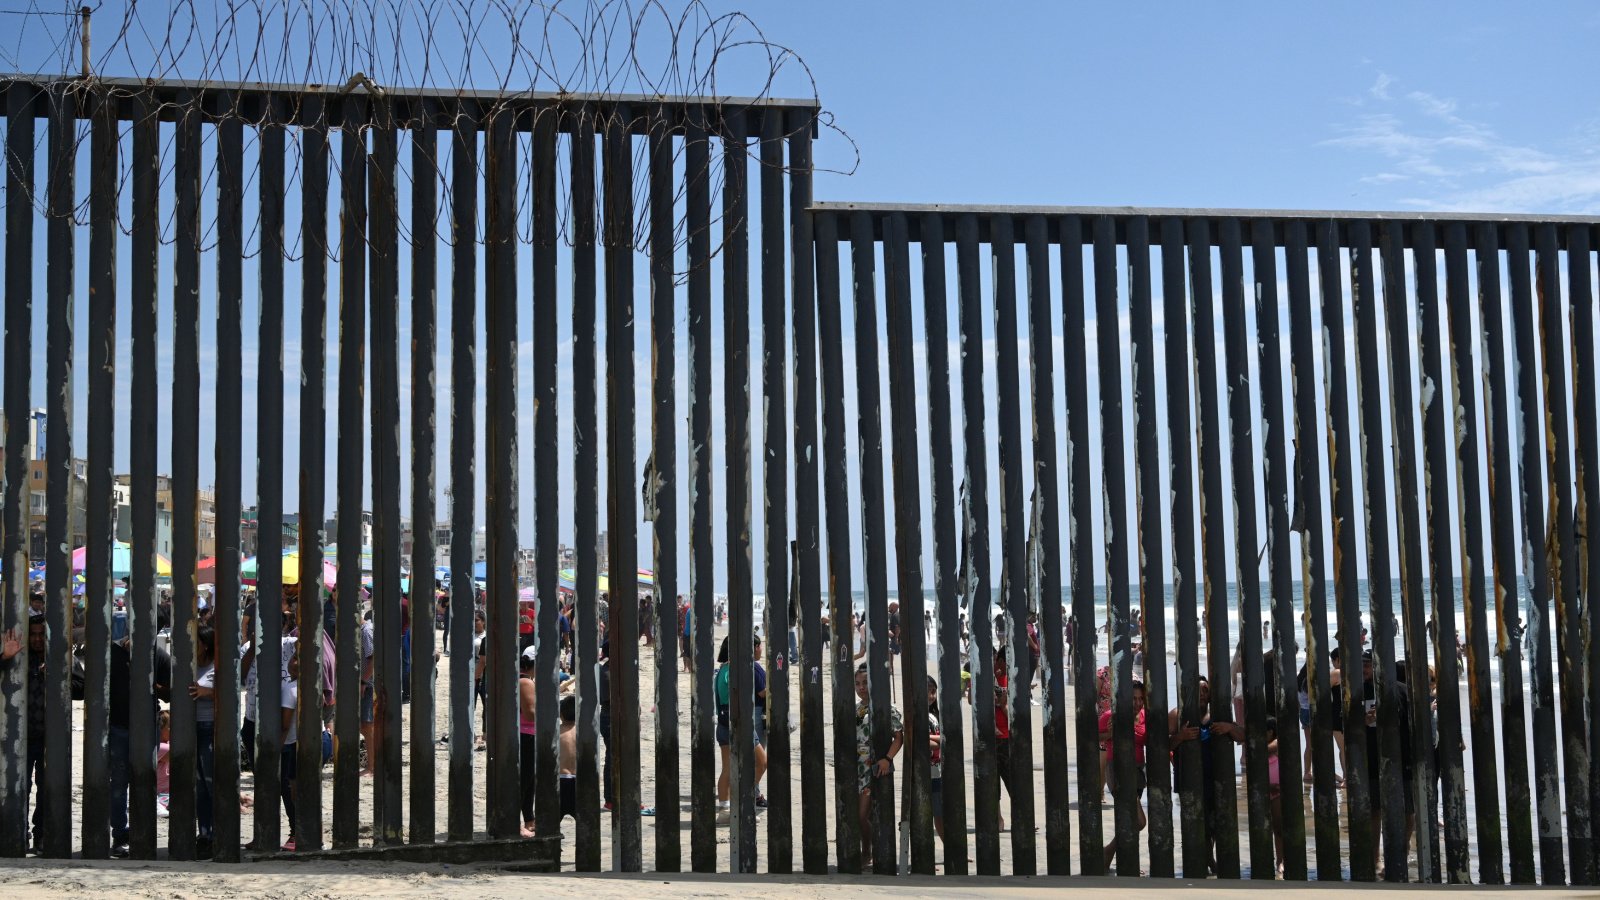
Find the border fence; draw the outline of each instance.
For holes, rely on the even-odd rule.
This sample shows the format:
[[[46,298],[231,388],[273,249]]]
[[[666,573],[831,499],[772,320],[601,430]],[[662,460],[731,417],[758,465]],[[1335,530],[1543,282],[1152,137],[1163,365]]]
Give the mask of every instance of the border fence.
[[[575,538],[576,868],[681,870],[719,869],[713,583],[728,593],[729,869],[966,873],[970,849],[979,873],[1256,877],[1595,884],[1600,732],[1600,567],[1590,562],[1587,498],[1598,496],[1594,219],[1389,213],[898,206],[812,202],[813,103],[702,97],[482,93],[8,77],[4,85],[6,158],[4,410],[32,407],[36,305],[43,308],[48,426],[42,670],[26,648],[0,672],[0,856],[23,856],[36,805],[42,856],[109,856],[113,738],[127,740],[129,853],[229,860],[296,834],[300,850],[518,838],[521,768],[532,762],[535,831],[560,834],[558,552],[570,513]],[[256,465],[259,562],[258,615],[255,666],[277,672],[287,625],[299,673],[332,672],[332,690],[299,694],[297,732],[319,735],[333,705],[332,805],[303,790],[286,828],[275,767],[255,767],[253,811],[240,811],[240,521],[249,463]],[[473,531],[486,526],[485,762],[473,762],[473,656],[434,657],[434,628],[410,628],[410,670],[401,656],[406,597],[433,596],[436,564],[451,570],[451,643],[472,646]],[[27,433],[8,415],[0,544],[4,632],[30,629]],[[215,726],[190,694],[205,664],[196,570],[201,452],[215,455]],[[284,592],[285,351],[299,310],[298,590]],[[112,682],[117,429],[129,445],[128,684]],[[534,753],[524,757],[519,728],[519,520],[532,497]],[[160,431],[171,449],[171,679],[156,671]],[[117,737],[107,715],[118,693],[171,697],[170,817],[158,827],[155,719],[135,714]],[[612,599],[650,593],[660,636],[689,596],[691,676],[672,638],[638,648],[640,605],[599,601],[602,528]],[[373,731],[362,740],[362,514],[372,520]],[[87,458],[83,602],[75,602],[67,493],[79,441]],[[862,776],[858,741],[876,762],[898,746],[892,706],[905,722],[896,779]],[[439,311],[449,310],[448,430],[438,426]],[[256,759],[279,757],[283,723],[257,716]],[[447,776],[436,783],[436,702],[449,711]],[[936,792],[926,680],[932,674],[942,715]],[[449,510],[435,509],[441,431],[449,437]],[[243,394],[255,377],[256,459],[246,459]],[[758,718],[766,731],[766,811],[756,807]],[[74,435],[74,378],[87,377],[87,430]],[[322,746],[298,742],[298,771],[322,772]],[[754,631],[764,632],[765,703],[753,679]],[[279,709],[279,681],[262,678],[258,708]],[[434,521],[448,520],[451,555],[436,560]],[[518,471],[521,432],[532,434],[532,477]],[[117,366],[131,369],[128,408],[117,408]],[[328,539],[337,544],[337,582],[322,584]],[[440,297],[440,246],[449,254],[448,306]],[[71,696],[74,659],[82,659],[82,705]],[[416,525],[410,555],[402,555],[401,518]],[[322,533],[331,488],[338,532]],[[74,332],[86,284],[88,335]],[[43,736],[38,800],[28,790]],[[215,785],[203,811],[196,774]]]

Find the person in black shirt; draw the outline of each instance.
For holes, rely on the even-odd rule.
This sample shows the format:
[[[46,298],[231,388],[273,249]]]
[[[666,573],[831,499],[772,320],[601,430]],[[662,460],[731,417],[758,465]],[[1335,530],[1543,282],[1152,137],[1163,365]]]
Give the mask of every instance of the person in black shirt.
[[[1363,651],[1362,660],[1367,751],[1368,788],[1372,798],[1372,815],[1373,853],[1378,855],[1383,844],[1381,839],[1383,806],[1381,800],[1379,735],[1377,721],[1377,700],[1372,653],[1371,649]],[[1404,854],[1409,854],[1409,844],[1416,814],[1413,781],[1415,763],[1409,728],[1410,717],[1409,700],[1401,683],[1394,692],[1399,728],[1400,758],[1399,763],[1402,776],[1406,823],[1402,838],[1405,843]],[[1375,858],[1375,867],[1382,879],[1382,867]],[[1404,672],[1402,665],[1397,671]]]
[[[114,620],[109,666],[109,682],[112,687],[108,700],[108,775],[110,795],[109,803],[112,855],[119,858],[128,856],[128,805],[130,750],[129,742],[130,712],[135,704],[132,695],[131,658],[130,642],[126,635],[116,633],[126,629],[125,620]],[[153,722],[157,717],[160,700],[170,700],[171,657],[159,647],[153,647],[153,693],[149,700],[148,714]],[[137,704],[143,710],[143,700]]]
[[[8,631],[0,643],[0,661],[9,666],[25,666],[27,673],[27,759],[24,774],[23,799],[28,798],[37,783],[42,788],[46,755],[45,751],[47,686],[45,657],[46,647],[46,627],[44,613],[30,610],[25,654],[15,629]],[[32,820],[32,842],[37,852],[46,827],[43,802],[34,805]]]

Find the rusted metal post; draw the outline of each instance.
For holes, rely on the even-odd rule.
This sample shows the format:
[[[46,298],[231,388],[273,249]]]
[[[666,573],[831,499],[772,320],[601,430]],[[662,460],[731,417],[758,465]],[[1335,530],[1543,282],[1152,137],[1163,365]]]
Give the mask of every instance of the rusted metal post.
[[[113,483],[116,422],[115,416],[102,416],[87,434],[85,609],[86,638],[83,778],[86,784],[108,784],[109,766],[109,663],[113,594],[110,560],[114,534]],[[117,110],[106,92],[95,92],[91,101],[89,274],[87,364],[89,409],[111,409],[115,397],[117,272],[119,144]],[[104,791],[90,791],[83,794],[82,856],[86,859],[106,859],[111,847],[107,825],[110,803],[127,804],[125,791],[113,799]],[[119,684],[117,690],[129,690],[129,685]]]
[[[437,329],[438,155],[438,101],[427,99],[414,109],[411,179],[411,361],[410,400],[412,553],[410,560],[410,641],[411,659],[409,739],[410,744],[409,839],[412,843],[433,843],[436,837],[435,714],[436,709],[435,684],[436,539]]]
[[[216,860],[238,862],[240,857],[241,813],[238,802],[240,778],[240,595],[242,483],[243,448],[242,435],[243,280],[242,269],[244,229],[243,119],[237,114],[238,94],[223,95],[225,116],[216,127],[217,143],[217,357],[215,459],[215,559],[214,623],[216,638],[214,719],[215,781],[212,794]]]
[[[658,110],[651,122],[649,156],[650,221],[650,299],[652,383],[651,402],[652,447],[645,480],[645,518],[652,522],[657,615],[655,769],[655,865],[658,872],[681,872],[681,814],[678,682],[680,630],[668,635],[668,623],[675,625],[678,606],[677,451],[676,377],[677,366],[674,210],[674,141],[669,120]]]
[[[845,438],[839,260],[837,223],[833,215],[819,215],[814,218],[821,392],[823,479],[832,486],[827,504],[829,622],[831,627],[835,833],[838,872],[856,874],[861,872],[861,831],[856,802],[860,792],[857,777],[853,646],[854,624],[852,604],[850,547],[853,541],[849,524]]]
[[[748,169],[746,121],[742,110],[731,110],[722,124],[723,181],[722,202],[722,284],[726,518],[728,609],[729,718],[731,737],[730,801],[733,805],[730,837],[731,871],[754,873],[756,865],[754,722],[755,706],[754,677],[750,418]]]
[[[784,264],[785,234],[784,200],[783,113],[769,109],[761,114],[760,149],[762,386],[763,390],[763,521],[766,600],[765,612],[767,701],[755,714],[767,716],[768,872],[787,875],[793,871],[793,848],[789,693],[791,669],[789,636],[794,622],[794,599],[790,594],[788,510],[788,441],[791,435],[787,415],[785,307],[787,302]]]
[[[1100,764],[1096,675],[1096,629],[1095,620],[1090,449],[1090,425],[1094,414],[1089,403],[1087,374],[1089,354],[1086,332],[1087,314],[1083,265],[1084,241],[1081,218],[1069,216],[1060,221],[1063,344],[1067,433],[1069,568],[1072,602],[1071,630],[1074,695],[1079,850],[1081,874],[1096,875],[1105,873],[1101,811],[1103,792]]]
[[[1458,507],[1462,515],[1461,564],[1468,678],[1469,718],[1471,722],[1477,845],[1481,884],[1501,884],[1504,880],[1501,822],[1499,807],[1499,768],[1494,743],[1496,731],[1490,681],[1488,639],[1486,624],[1489,566],[1483,555],[1486,547],[1478,434],[1481,426],[1477,413],[1478,384],[1475,341],[1471,326],[1471,299],[1469,293],[1466,225],[1451,222],[1444,228],[1444,239],[1451,394],[1457,401],[1452,429],[1456,444]]]
[[[135,217],[131,239],[131,370],[129,451],[132,530],[129,587],[126,597],[132,648],[152,648],[152,653],[139,652],[130,654],[130,697],[155,695],[153,651],[157,628],[155,536],[156,532],[157,402],[156,346],[158,323],[160,171],[160,134],[148,96],[134,96],[131,180],[134,207],[148,214]],[[129,841],[132,859],[156,859],[156,794],[155,765],[158,742],[155,715],[130,715]]]
[[[1262,657],[1259,531],[1256,520],[1256,457],[1249,366],[1249,336],[1247,332],[1241,222],[1230,216],[1219,222],[1219,247],[1224,335],[1225,381],[1232,473],[1236,578],[1239,602],[1238,623],[1246,733],[1244,759],[1252,878],[1275,878],[1275,873],[1267,766],[1266,718],[1269,712]]]
[[[1143,669],[1134,673],[1145,683],[1147,702],[1146,760],[1169,760],[1167,727],[1158,724],[1167,708],[1165,601],[1160,478],[1153,315],[1152,311],[1149,220],[1141,215],[1127,220],[1125,238],[1129,269],[1129,300],[1137,477],[1136,497],[1139,615],[1134,623],[1143,649]],[[1154,877],[1171,877],[1174,873],[1170,766],[1146,766],[1149,791],[1149,825],[1150,871]]]
[[[1368,748],[1369,754],[1376,752],[1378,781],[1373,795],[1379,806],[1376,813],[1381,820],[1384,879],[1394,881],[1406,878],[1406,838],[1400,704],[1403,696],[1397,683],[1394,644],[1396,620],[1393,609],[1388,510],[1393,487],[1381,452],[1384,440],[1383,404],[1361,403],[1359,428],[1365,499],[1369,612],[1378,746]],[[1351,255],[1353,313],[1357,331],[1358,392],[1361,397],[1380,396],[1379,316],[1376,288],[1377,276],[1372,258],[1373,238],[1369,222],[1360,219],[1351,223],[1347,236]],[[1366,715],[1346,718],[1346,730],[1368,727]]]
[[[798,610],[799,658],[791,661],[798,675],[800,716],[799,729],[801,778],[807,789],[801,798],[802,864],[805,874],[826,874],[828,869],[826,736],[824,725],[823,642],[827,626],[823,623],[818,475],[818,368],[816,344],[817,320],[813,223],[811,207],[811,118],[791,117],[788,123],[791,276],[790,293],[793,351],[794,407],[793,464],[795,519],[795,597],[791,600]]]
[[[282,640],[284,633],[283,599],[284,379],[284,174],[286,129],[282,124],[285,104],[278,97],[266,100],[266,123],[258,128],[260,168],[259,192],[260,224],[258,279],[259,307],[257,367],[257,596],[254,617],[259,640],[252,634],[257,679],[256,744],[252,751],[260,765],[254,768],[254,846],[269,849],[281,845],[284,832],[279,808],[284,787],[278,776],[283,737],[281,705],[284,667]]]
[[[169,857],[179,860],[195,859],[201,842],[210,844],[211,835],[198,830],[198,727],[195,698],[189,693],[197,675],[197,595],[195,574],[197,558],[199,444],[193,438],[199,426],[199,317],[200,179],[201,124],[198,111],[190,108],[177,123],[174,145],[175,235],[173,289],[174,337],[170,419],[172,538],[171,654],[172,658],[170,772]],[[180,92],[180,103],[191,102],[192,94]]]
[[[1555,507],[1550,526],[1555,531],[1542,542],[1527,541],[1529,556],[1544,556],[1551,568],[1557,648],[1559,654],[1562,769],[1566,796],[1564,829],[1559,809],[1552,816],[1557,842],[1565,831],[1570,855],[1570,876],[1573,884],[1595,884],[1595,863],[1589,804],[1589,751],[1583,706],[1585,692],[1582,621],[1578,605],[1578,562],[1574,519],[1573,434],[1567,410],[1568,384],[1574,369],[1567,359],[1563,326],[1569,322],[1560,279],[1560,255],[1556,225],[1547,223],[1536,227],[1537,275],[1535,286],[1540,306],[1538,335],[1542,344],[1544,405],[1543,421],[1529,414],[1538,410],[1535,399],[1539,385],[1532,371],[1520,379],[1525,474],[1532,475],[1526,454],[1539,443],[1529,439],[1543,429],[1548,497]],[[1518,358],[1533,367],[1535,330],[1514,298]],[[1535,672],[1542,682],[1550,681],[1550,641],[1546,638],[1537,643]],[[1540,765],[1541,780],[1554,777],[1555,765]],[[1553,867],[1544,872],[1544,883],[1555,883]],[[1553,783],[1546,788],[1553,799],[1559,791]],[[1525,482],[1525,493],[1530,499],[1536,494]],[[1525,525],[1532,526],[1535,520],[1524,514]]]
[[[884,521],[883,452],[879,380],[880,357],[877,334],[876,256],[873,219],[862,211],[851,216],[850,221],[860,479],[860,515],[866,594],[866,650],[869,691],[870,748],[872,761],[887,759],[893,731],[890,719],[891,690],[887,598],[887,535]],[[878,874],[897,874],[893,781],[873,775],[860,791],[871,795],[871,832],[862,836],[863,843],[872,845],[873,871]]]
[[[920,244],[923,279],[922,299],[925,327],[931,495],[930,499],[934,550],[933,587],[937,609],[937,663],[940,709],[942,810],[933,811],[944,819],[944,864],[946,874],[967,874],[966,787],[961,645],[952,463],[947,286],[943,221],[939,213],[926,213],[920,219]]]
[[[1511,881],[1516,884],[1532,884],[1536,879],[1533,861],[1534,833],[1527,752],[1527,729],[1521,639],[1523,628],[1517,613],[1519,590],[1516,568],[1516,544],[1509,397],[1501,319],[1500,238],[1496,227],[1481,222],[1474,234],[1480,328],[1483,332],[1486,432],[1489,460],[1486,473],[1491,513],[1491,542],[1497,634],[1496,652],[1501,678],[1501,715],[1502,762],[1506,777],[1506,817],[1511,853]],[[1549,851],[1559,855],[1558,846]]]
[[[559,540],[559,466],[557,360],[557,232],[556,171],[557,110],[552,107],[536,111],[532,127],[533,170],[531,174],[534,257],[532,266],[533,370],[534,405],[532,410],[535,466],[534,533],[536,607],[535,644],[536,741],[534,814],[536,831],[546,836],[558,832],[561,817],[559,795],[558,659],[562,651],[558,628]]]
[[[46,380],[47,438],[45,442],[46,494],[46,655],[45,764],[39,804],[45,824],[41,849],[46,856],[59,859],[71,858],[72,699],[69,648],[73,620],[72,578],[69,553],[69,496],[73,479],[73,330],[76,322],[74,280],[74,192],[77,142],[76,96],[59,85],[48,92],[48,180],[45,203],[48,258],[46,265]]]
[[[302,215],[302,305],[300,393],[299,500],[299,601],[296,608],[298,670],[313,688],[298,694],[297,731],[308,738],[297,743],[297,771],[321,773],[323,765],[321,740],[324,687],[320,675],[323,670],[323,558],[325,491],[327,264],[329,256],[326,216]],[[326,210],[328,203],[328,138],[323,99],[312,96],[302,109],[302,210]],[[299,849],[320,850],[323,840],[322,790],[307,790],[296,794],[296,821],[289,824]]]
[[[363,99],[349,95],[342,104],[340,155],[341,193],[338,410],[337,491],[337,593],[335,601],[335,736],[332,841],[336,849],[354,848],[359,840],[360,762],[360,719],[364,674],[360,633],[361,559],[363,548],[363,492],[366,296],[367,187],[366,105]]]
[[[1596,412],[1600,405],[1596,389],[1595,352],[1595,322],[1592,307],[1593,293],[1591,225],[1570,225],[1565,229],[1568,269],[1568,292],[1572,311],[1570,321],[1575,423],[1576,497],[1573,528],[1581,538],[1581,582],[1576,590],[1582,599],[1579,608],[1587,611],[1587,661],[1569,658],[1588,667],[1582,676],[1590,686],[1587,699],[1588,796],[1591,813],[1591,842],[1596,818],[1600,818],[1600,690],[1593,687],[1595,679],[1600,677],[1600,559],[1595,550],[1592,502],[1600,502],[1600,433]],[[1600,871],[1590,871],[1588,884],[1600,881]],[[1581,694],[1571,694],[1568,701],[1578,705],[1584,700]]]
[[[1219,375],[1215,341],[1204,339],[1207,326],[1214,330],[1217,316],[1212,289],[1210,221],[1196,218],[1188,224],[1192,322],[1195,330],[1195,390],[1200,421],[1201,541],[1203,560],[1204,610],[1213,740],[1222,737],[1235,741],[1234,735],[1219,735],[1216,723],[1243,730],[1233,719],[1228,632],[1229,611],[1226,564],[1227,538],[1223,508],[1221,441],[1221,416],[1217,396]],[[1225,741],[1212,747],[1211,783],[1207,784],[1207,847],[1214,847],[1214,869],[1220,878],[1239,878],[1237,807],[1232,744]]]
[[[607,117],[603,138],[604,166],[607,368],[608,516],[610,572],[609,674],[612,770],[613,869],[632,873],[642,870],[641,780],[631,776],[641,769],[638,664],[640,634],[637,567],[638,477],[635,465],[634,332],[634,230],[631,110],[621,103]]]
[[[904,819],[909,822],[911,872],[931,876],[935,871],[933,818],[935,812],[931,803],[931,760],[923,583],[919,456],[921,445],[918,438],[908,224],[906,214],[895,212],[885,222],[885,308],[890,424],[894,451],[891,458],[894,483],[894,533],[897,585],[901,604],[900,621],[904,708]]]
[[[1553,365],[1560,381],[1540,385],[1542,370],[1534,330],[1552,327],[1560,334],[1559,285],[1553,302],[1545,299],[1541,282],[1539,324],[1534,325],[1534,285],[1530,275],[1530,236],[1526,225],[1512,224],[1506,230],[1506,270],[1510,291],[1508,316],[1481,311],[1487,351],[1498,368],[1501,360],[1517,376],[1515,385],[1502,378],[1494,382],[1518,417],[1507,424],[1517,448],[1515,476],[1509,468],[1495,473],[1517,487],[1522,503],[1522,533],[1512,535],[1520,552],[1521,578],[1517,579],[1518,592],[1525,577],[1528,590],[1528,637],[1533,715],[1533,775],[1536,791],[1540,875],[1545,884],[1565,884],[1566,869],[1563,851],[1554,687],[1550,649],[1549,619],[1552,596],[1560,607],[1562,561],[1572,558],[1570,488],[1565,447],[1555,459],[1554,441],[1566,438],[1565,426],[1559,439],[1552,429],[1556,415],[1566,424],[1564,380],[1559,359]],[[1548,465],[1551,491],[1547,507],[1541,459]],[[1541,270],[1547,253],[1556,253],[1552,246],[1540,249]],[[1559,550],[1564,523],[1568,546]],[[1539,388],[1546,390],[1546,406],[1541,407]],[[1508,317],[1512,334],[1509,340],[1505,330]]]
[[[1442,877],[1453,883],[1470,882],[1459,690],[1460,678],[1457,651],[1452,526],[1461,520],[1453,517],[1447,479],[1448,459],[1444,403],[1443,326],[1437,271],[1437,235],[1432,223],[1422,222],[1412,229],[1415,288],[1419,314],[1424,456],[1423,480],[1426,490],[1429,575],[1435,668],[1437,673],[1437,727],[1438,769],[1442,788],[1443,822],[1445,839]]]
[[[976,811],[977,872],[981,875],[1000,875],[999,812],[1000,781],[997,766],[994,653],[990,561],[987,445],[983,367],[983,302],[978,251],[978,221],[970,213],[956,219],[958,314],[962,352],[962,388],[965,462],[964,487],[966,494],[964,529],[965,538],[964,585],[971,635],[968,663],[971,675],[971,703],[975,726],[972,752]]]
[[[1328,520],[1321,487],[1326,468],[1322,451],[1315,359],[1316,332],[1313,320],[1306,223],[1297,221],[1286,224],[1285,265],[1290,310],[1290,374],[1293,380],[1296,520],[1301,523],[1302,586],[1307,644],[1306,680],[1311,709],[1310,739],[1312,748],[1313,800],[1318,880],[1342,880],[1338,799],[1336,794],[1332,729],[1335,700],[1332,693],[1328,641],[1328,559],[1325,551],[1328,535]]]
[[[703,107],[692,107],[688,113],[685,138],[685,190],[688,262],[688,309],[690,376],[689,443],[691,451],[690,482],[690,582],[692,630],[691,743],[691,869],[697,872],[716,872],[716,746],[714,731],[713,571],[714,567],[711,512],[713,476],[712,468],[711,275],[709,140]]]
[[[0,633],[15,631],[21,641],[29,628],[27,537],[28,479],[27,428],[20,418],[30,408],[33,284],[34,115],[31,106],[32,87],[13,82],[6,91],[6,240],[4,409],[10,411],[5,432],[5,456],[3,524],[0,528],[0,554],[3,558],[3,605],[0,609]],[[0,695],[5,715],[0,717],[0,857],[22,858],[30,848],[27,787],[29,783],[28,684],[31,666],[19,663],[0,669]],[[9,425],[11,416],[19,419],[16,428]],[[135,396],[136,410],[143,407]]]
[[[1202,713],[1199,703],[1199,622],[1196,602],[1199,579],[1195,508],[1196,484],[1192,449],[1192,417],[1188,401],[1168,404],[1170,512],[1172,525],[1173,612],[1177,638],[1177,707],[1180,727],[1200,720]],[[1161,219],[1163,331],[1168,398],[1191,398],[1187,279],[1183,221],[1172,216]],[[1183,846],[1183,877],[1190,878],[1206,877],[1210,867],[1201,750],[1198,741],[1180,740],[1172,747],[1180,796],[1180,817]],[[1154,706],[1154,712],[1165,717],[1167,710]]]
[[[1367,759],[1368,748],[1361,680],[1362,627],[1359,602],[1359,552],[1356,540],[1356,500],[1360,487],[1355,480],[1356,443],[1352,430],[1346,308],[1340,225],[1331,222],[1318,225],[1315,232],[1324,341],[1331,499],[1333,503],[1333,543],[1340,686],[1334,700],[1341,705],[1345,751],[1343,761],[1346,795],[1350,869],[1352,881],[1373,881],[1376,877],[1372,808]]]
[[[1427,681],[1426,616],[1422,579],[1422,533],[1418,505],[1423,489],[1417,473],[1416,406],[1413,399],[1411,353],[1417,344],[1412,336],[1405,280],[1404,225],[1388,221],[1381,226],[1380,238],[1385,324],[1389,336],[1388,359],[1391,402],[1391,424],[1400,571],[1401,609],[1405,631],[1405,668],[1397,668],[1397,674],[1406,676],[1404,688],[1409,704],[1409,719],[1398,722],[1404,740],[1409,739],[1411,751],[1400,760],[1405,803],[1429,814],[1415,816],[1419,881],[1436,881],[1438,845],[1430,797],[1435,778],[1431,700]]]
[[[1105,537],[1106,608],[1112,700],[1110,784],[1133,785],[1137,776],[1133,740],[1135,717],[1132,684],[1134,677],[1132,661],[1129,575],[1133,550],[1126,521],[1127,503],[1122,405],[1124,394],[1121,373],[1120,326],[1115,225],[1110,216],[1099,216],[1093,224],[1093,266],[1097,347],[1095,362],[1099,372],[1102,461],[1103,528]],[[1136,814],[1140,799],[1135,791],[1114,789],[1117,872],[1123,876],[1137,875],[1140,868]]]
[[[1266,555],[1270,569],[1272,614],[1277,670],[1263,673],[1268,684],[1276,682],[1276,697],[1270,692],[1264,697],[1269,714],[1276,715],[1280,782],[1294,789],[1280,791],[1280,817],[1284,857],[1280,861],[1287,881],[1306,880],[1304,793],[1302,785],[1302,760],[1298,713],[1294,596],[1290,543],[1288,450],[1284,414],[1284,388],[1290,381],[1283,369],[1283,344],[1280,335],[1276,230],[1272,221],[1257,219],[1250,222],[1259,372],[1258,387],[1265,430],[1263,437],[1265,468],[1263,475]],[[1306,260],[1302,243],[1299,261]]]
[[[503,108],[493,111],[485,126],[484,224],[485,232],[485,445],[485,517],[487,526],[488,644],[484,674],[487,692],[488,798],[486,825],[491,838],[516,838],[520,830],[519,662],[518,621],[520,608],[515,559],[518,551],[517,402],[516,206],[517,144],[514,112]]]
[[[368,767],[373,773],[373,836],[376,843],[397,844],[403,840],[401,717],[403,675],[400,572],[402,567],[400,533],[400,403],[398,383],[398,228],[397,189],[398,139],[392,101],[382,97],[373,104],[372,154],[369,159],[369,198],[371,230],[367,246],[370,275],[369,295],[371,323],[369,338],[371,360],[370,433],[372,437],[371,479],[374,528],[372,605],[373,613],[373,745],[368,747]]]
[[[998,649],[1004,649],[1007,681],[1004,697],[1009,734],[1000,764],[1010,768],[1006,788],[1011,800],[1012,825],[1011,830],[1013,875],[1032,876],[1037,870],[1036,853],[1030,684],[1030,655],[1026,632],[1027,616],[1031,604],[1028,592],[1028,530],[1021,458],[1021,387],[1018,380],[1015,248],[1012,217],[1003,214],[989,220],[996,344],[995,363],[998,422],[998,454],[1001,494],[1002,557],[1000,599],[1006,630]]]
[[[473,793],[474,720],[473,715],[475,657],[473,635],[476,591],[473,570],[473,540],[477,491],[475,469],[476,454],[478,139],[478,109],[464,100],[455,112],[451,158],[451,235],[452,239],[450,467],[449,509],[451,537],[450,631],[452,645],[447,830],[450,841],[472,840],[477,806]],[[540,194],[535,194],[535,215],[537,220]],[[542,370],[536,362],[535,378]],[[539,309],[537,288],[535,316]],[[536,329],[536,336],[547,334]]]
[[[594,131],[594,111],[580,106],[574,122],[570,156],[573,236],[572,261],[574,456],[574,513],[576,552],[574,677],[577,681],[576,794],[577,800],[575,860],[578,871],[600,871],[600,808],[602,795],[598,722],[598,626],[596,620],[598,593],[598,403],[596,383],[596,291]]]
[[[1069,762],[1066,743],[1067,727],[1063,651],[1063,629],[1060,542],[1060,459],[1056,448],[1054,347],[1049,264],[1048,222],[1041,216],[1031,216],[1025,224],[1028,325],[1033,420],[1031,437],[1033,446],[1035,538],[1030,549],[1030,574],[1037,576],[1033,608],[1037,611],[1042,663],[1041,686],[1046,855],[1047,873],[1054,875],[1070,875],[1071,848]]]

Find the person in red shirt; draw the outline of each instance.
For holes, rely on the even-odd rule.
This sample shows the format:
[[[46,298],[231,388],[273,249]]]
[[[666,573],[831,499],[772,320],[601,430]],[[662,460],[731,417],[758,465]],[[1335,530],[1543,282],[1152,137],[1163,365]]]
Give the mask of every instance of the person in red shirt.
[[[1135,713],[1133,732],[1133,754],[1136,771],[1133,785],[1118,785],[1115,779],[1115,766],[1111,765],[1114,748],[1112,741],[1112,727],[1113,709],[1103,712],[1099,721],[1100,740],[1106,748],[1104,769],[1107,773],[1107,782],[1114,797],[1120,798],[1120,791],[1128,790],[1132,792],[1137,818],[1137,830],[1142,831],[1146,825],[1146,816],[1139,799],[1145,790],[1146,692],[1142,682],[1134,681],[1132,685],[1133,708]],[[1116,837],[1115,833],[1104,849],[1105,868],[1109,870],[1115,857]]]
[[[1009,717],[1009,680],[1008,653],[1001,634],[995,640],[1003,641],[994,658],[995,697],[994,701],[995,721],[995,743],[998,774],[1008,796],[1013,796]],[[1003,810],[998,818],[1001,831],[1006,829]]]

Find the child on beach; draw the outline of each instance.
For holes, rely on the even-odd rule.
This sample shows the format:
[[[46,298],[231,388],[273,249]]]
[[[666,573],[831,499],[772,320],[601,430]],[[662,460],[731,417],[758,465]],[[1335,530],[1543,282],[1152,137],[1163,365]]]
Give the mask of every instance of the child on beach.
[[[859,814],[862,842],[862,862],[863,870],[871,866],[873,853],[871,818],[872,789],[874,781],[889,778],[893,771],[893,759],[902,747],[904,736],[903,718],[900,711],[892,705],[888,709],[892,736],[886,755],[875,759],[872,744],[872,729],[868,666],[862,663],[855,673],[855,687],[858,698],[856,717],[858,753]],[[892,782],[885,784],[885,789],[892,790]]]
[[[1278,875],[1282,878],[1283,872],[1284,846],[1281,810],[1281,794],[1278,728],[1277,718],[1268,716],[1266,723],[1268,774],[1271,821],[1273,826]]]
[[[929,721],[930,759],[930,799],[936,833],[942,840],[943,836],[942,795],[942,739],[938,701],[938,683],[933,677],[929,676],[927,681]]]
[[[158,722],[159,745],[156,766],[157,816],[162,818],[169,816],[171,724],[171,715],[169,711],[164,710],[159,713]]]

